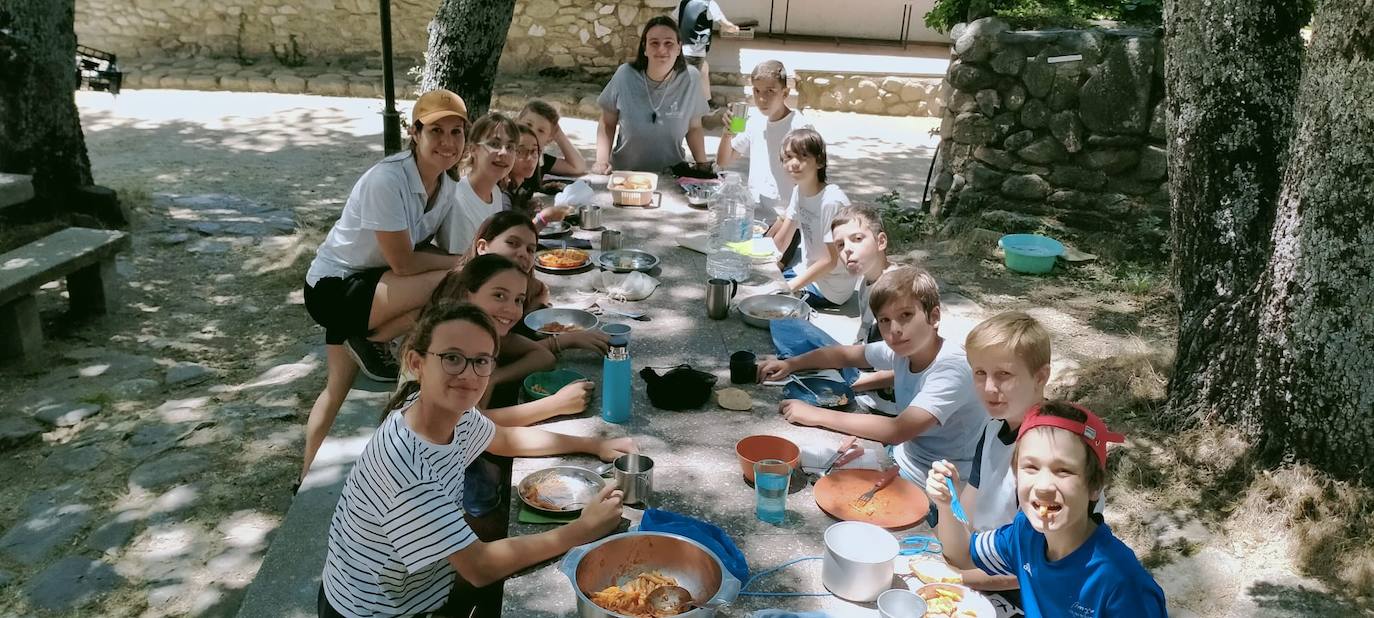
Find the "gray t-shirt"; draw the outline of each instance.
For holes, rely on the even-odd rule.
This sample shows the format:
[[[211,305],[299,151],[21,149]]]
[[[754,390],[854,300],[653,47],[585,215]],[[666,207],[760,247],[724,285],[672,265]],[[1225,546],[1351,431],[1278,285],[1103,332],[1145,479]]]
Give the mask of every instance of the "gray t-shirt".
[[[618,129],[611,153],[611,164],[614,169],[643,171],[656,173],[683,161],[685,157],[682,144],[692,121],[709,113],[709,107],[700,90],[700,75],[695,67],[688,66],[685,71],[675,71],[661,84],[654,87],[645,75],[628,64],[622,64],[599,96],[598,105],[605,111],[619,113]]]

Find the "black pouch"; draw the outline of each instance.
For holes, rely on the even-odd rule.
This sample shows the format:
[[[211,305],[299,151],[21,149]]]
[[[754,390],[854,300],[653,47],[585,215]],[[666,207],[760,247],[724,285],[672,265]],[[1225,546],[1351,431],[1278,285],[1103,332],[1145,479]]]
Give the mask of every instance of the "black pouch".
[[[646,391],[651,403],[658,408],[667,410],[678,411],[699,407],[710,400],[713,387],[718,380],[715,375],[697,370],[686,364],[682,364],[660,375],[652,368],[646,367],[640,371],[640,375],[645,381],[647,386]]]

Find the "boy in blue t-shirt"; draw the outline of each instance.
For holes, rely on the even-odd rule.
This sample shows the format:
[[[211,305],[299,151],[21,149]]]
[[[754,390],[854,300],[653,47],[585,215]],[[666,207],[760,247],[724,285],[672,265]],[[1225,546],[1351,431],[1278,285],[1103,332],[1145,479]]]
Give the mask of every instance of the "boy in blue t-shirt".
[[[951,494],[933,473],[925,489],[940,512],[937,530],[947,561],[956,568],[976,567],[991,575],[1016,575],[1020,585],[1023,608],[1028,618],[1099,618],[1168,616],[1163,591],[1136,558],[1132,550],[1114,536],[1092,509],[1105,482],[1106,442],[1123,442],[1124,436],[1110,432],[1100,418],[1082,406],[1056,401],[1044,404],[1021,424],[1012,458],[1020,510],[1012,522],[993,531],[971,533],[951,514]],[[955,467],[938,461],[933,468],[945,476],[956,477]]]

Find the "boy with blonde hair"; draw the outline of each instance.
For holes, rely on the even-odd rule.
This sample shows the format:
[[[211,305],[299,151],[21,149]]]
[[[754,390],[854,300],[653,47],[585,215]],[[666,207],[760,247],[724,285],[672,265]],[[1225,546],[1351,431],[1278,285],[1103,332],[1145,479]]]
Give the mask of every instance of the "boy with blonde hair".
[[[884,274],[874,283],[870,300],[883,340],[865,345],[827,346],[790,359],[766,361],[759,366],[761,381],[779,380],[798,370],[853,367],[891,370],[897,404],[903,409],[896,417],[849,413],[819,408],[794,399],[781,402],[780,411],[790,423],[820,427],[896,446],[895,457],[904,477],[918,483],[925,480],[932,463],[941,459],[953,460],[967,473],[986,418],[973,391],[972,376],[961,345],[939,336],[940,305],[939,290],[934,278],[923,269],[903,265]],[[857,391],[872,388],[872,374],[860,378],[852,387]]]

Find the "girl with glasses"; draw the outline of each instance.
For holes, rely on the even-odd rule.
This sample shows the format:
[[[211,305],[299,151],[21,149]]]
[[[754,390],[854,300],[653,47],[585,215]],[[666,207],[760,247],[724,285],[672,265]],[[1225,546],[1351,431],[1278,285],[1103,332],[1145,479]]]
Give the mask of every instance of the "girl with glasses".
[[[498,113],[490,113],[475,121],[469,134],[466,152],[467,174],[459,183],[455,192],[456,201],[448,218],[435,239],[435,244],[448,253],[460,255],[467,251],[473,240],[478,226],[491,215],[504,209],[505,205],[497,184],[506,177],[514,163],[519,137],[517,124],[508,117]]]
[[[416,377],[387,404],[385,417],[348,476],[331,523],[318,603],[320,617],[396,616],[432,613],[467,616],[478,603],[479,592],[473,588],[493,585],[518,570],[549,560],[580,544],[591,542],[615,530],[621,518],[621,492],[609,483],[572,523],[540,534],[488,541],[479,537],[468,524],[464,507],[466,466],[484,452],[508,456],[543,456],[566,452],[591,452],[608,461],[633,448],[628,439],[602,440],[555,434],[534,428],[502,428],[479,413],[476,407],[491,378],[487,373],[500,348],[498,328],[484,311],[471,305],[440,302],[425,307],[403,351],[405,370]]]

